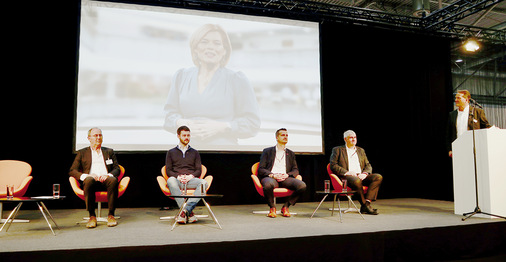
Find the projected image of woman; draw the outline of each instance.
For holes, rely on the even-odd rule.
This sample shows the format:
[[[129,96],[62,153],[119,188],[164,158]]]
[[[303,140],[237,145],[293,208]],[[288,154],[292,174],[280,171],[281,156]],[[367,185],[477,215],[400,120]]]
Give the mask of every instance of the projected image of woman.
[[[253,90],[249,81],[243,73],[233,71],[225,67],[230,59],[232,49],[228,35],[219,25],[207,24],[195,31],[190,40],[190,45],[193,62],[195,67],[180,69],[174,74],[167,101],[164,108],[166,113],[164,127],[168,132],[173,132],[180,126],[185,125],[192,129],[192,141],[196,146],[205,145],[232,145],[238,143],[238,138],[246,138],[255,136],[258,131],[260,124],[258,104]]]

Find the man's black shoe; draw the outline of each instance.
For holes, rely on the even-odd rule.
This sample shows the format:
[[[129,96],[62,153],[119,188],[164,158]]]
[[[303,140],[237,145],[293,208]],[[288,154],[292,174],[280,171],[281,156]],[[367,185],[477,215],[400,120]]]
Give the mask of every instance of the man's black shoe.
[[[361,206],[360,211],[363,214],[377,215],[379,214],[377,210],[378,209],[374,209],[371,207],[369,202],[367,202],[367,203]]]

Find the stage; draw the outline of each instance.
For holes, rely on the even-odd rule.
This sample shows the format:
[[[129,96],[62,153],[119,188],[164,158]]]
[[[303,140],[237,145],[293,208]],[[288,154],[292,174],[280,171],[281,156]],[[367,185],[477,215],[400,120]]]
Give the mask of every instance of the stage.
[[[171,231],[172,221],[159,220],[159,217],[171,215],[177,212],[174,208],[168,211],[157,208],[117,208],[116,215],[121,217],[117,227],[109,228],[102,222],[94,229],[86,229],[84,224],[75,224],[87,215],[84,209],[58,209],[47,206],[61,229],[53,236],[40,212],[36,210],[21,209],[17,218],[30,219],[31,223],[13,223],[8,232],[0,232],[0,261],[26,261],[35,259],[39,261],[94,261],[146,261],[152,259],[203,261],[229,260],[246,261],[255,261],[268,258],[295,261],[402,261],[410,260],[425,261],[469,260],[493,261],[506,258],[506,221],[501,219],[489,219],[474,217],[462,222],[462,216],[453,214],[453,202],[421,199],[386,199],[377,201],[372,205],[380,211],[379,216],[364,215],[365,220],[356,212],[344,214],[342,224],[336,211],[331,217],[332,201],[325,201],[313,218],[309,218],[319,202],[299,203],[289,210],[298,214],[289,218],[279,216],[273,219],[260,214],[251,214],[255,210],[268,210],[267,205],[248,205],[214,206],[210,200],[211,207],[223,229],[219,228],[210,217],[200,219],[196,224],[178,225]],[[207,214],[206,207],[199,205],[196,210],[196,214]],[[9,207],[4,206],[4,218],[10,212]]]

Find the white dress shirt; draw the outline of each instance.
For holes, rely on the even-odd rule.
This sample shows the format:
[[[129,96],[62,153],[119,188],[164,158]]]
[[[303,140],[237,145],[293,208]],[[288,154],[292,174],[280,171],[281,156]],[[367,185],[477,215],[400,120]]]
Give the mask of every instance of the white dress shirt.
[[[271,172],[272,173],[277,174],[275,173],[286,174],[286,158],[285,160],[286,155],[286,151],[285,149],[281,149],[276,146],[276,152],[275,159]]]
[[[356,147],[349,149],[351,148],[346,147],[347,151],[348,159],[348,165],[349,169],[348,171],[359,174],[362,173]]]
[[[104,159],[101,148],[97,151],[91,149],[92,157],[92,162],[90,170],[90,174],[94,174],[98,175],[99,176],[104,175],[113,176],[112,174],[108,174]],[[81,181],[85,181],[84,180],[89,174],[85,174],[83,173],[80,177]]]
[[[457,125],[456,123],[457,131],[457,137],[459,137],[465,132],[468,130],[469,109],[469,105],[467,105],[464,109],[463,111],[458,110],[457,121]]]

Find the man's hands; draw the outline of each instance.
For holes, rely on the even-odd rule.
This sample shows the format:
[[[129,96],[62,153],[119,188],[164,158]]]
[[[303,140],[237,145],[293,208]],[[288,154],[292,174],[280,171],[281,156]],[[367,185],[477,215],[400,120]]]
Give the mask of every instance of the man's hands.
[[[89,174],[89,176],[94,177],[92,178],[96,181],[102,182],[102,183],[110,176],[106,175],[103,175]]]
[[[348,171],[349,172],[345,173],[345,176],[357,176],[360,180],[364,180],[368,175],[368,173],[356,173]]]
[[[191,174],[180,174],[182,175],[178,175],[177,179],[183,184],[185,184],[189,181],[195,177]]]
[[[273,177],[277,182],[281,182],[287,179],[290,176],[287,174],[277,173],[273,173],[272,175],[272,179]]]

